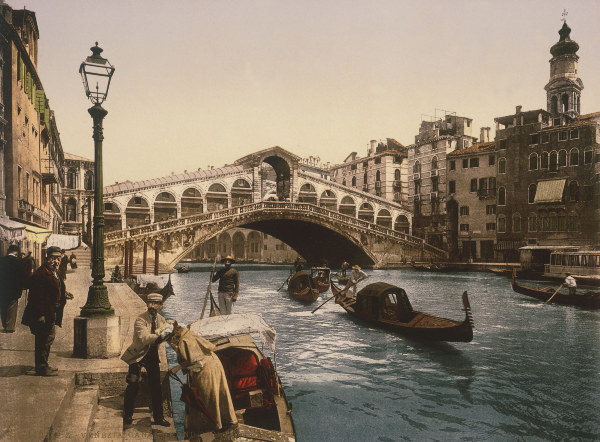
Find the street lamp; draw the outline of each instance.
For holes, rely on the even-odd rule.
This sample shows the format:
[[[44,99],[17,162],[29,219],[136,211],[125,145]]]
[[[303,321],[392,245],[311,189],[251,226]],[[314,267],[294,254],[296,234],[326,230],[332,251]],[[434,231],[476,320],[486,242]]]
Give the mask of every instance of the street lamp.
[[[107,97],[111,79],[115,69],[108,61],[100,55],[102,51],[97,42],[95,46],[91,48],[92,55],[87,57],[81,64],[79,71],[82,77],[86,95],[94,105],[88,111],[93,119],[93,135],[95,151],[94,217],[93,222],[92,267],[92,284],[89,288],[87,302],[81,310],[81,317],[103,317],[114,316],[114,310],[110,304],[107,289],[103,281],[105,275],[104,260],[104,220],[102,152],[103,130],[102,123],[107,112],[101,105]]]

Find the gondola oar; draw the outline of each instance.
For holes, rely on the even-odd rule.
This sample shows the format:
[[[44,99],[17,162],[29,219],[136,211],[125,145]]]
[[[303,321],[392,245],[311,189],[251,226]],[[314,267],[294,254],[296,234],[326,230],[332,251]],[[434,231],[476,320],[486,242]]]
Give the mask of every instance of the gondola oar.
[[[292,273],[290,273],[290,275],[288,277],[277,291],[280,291],[287,282],[288,282],[292,275]]]
[[[563,284],[561,284],[556,290],[552,296],[544,303],[546,303],[550,302],[553,298],[559,291],[563,286]]]
[[[211,272],[208,285],[202,310],[200,317],[200,319],[202,319],[204,315],[209,295],[212,297],[211,288],[213,276],[216,268],[217,256],[219,255],[215,255],[215,258]]]
[[[335,295],[334,295],[328,299],[324,302],[311,312],[312,313],[313,313],[319,309],[325,304],[335,297]]]

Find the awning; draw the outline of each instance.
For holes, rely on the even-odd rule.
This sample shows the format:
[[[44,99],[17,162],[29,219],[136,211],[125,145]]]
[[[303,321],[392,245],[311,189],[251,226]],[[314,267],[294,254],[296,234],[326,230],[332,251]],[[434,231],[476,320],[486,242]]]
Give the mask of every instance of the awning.
[[[570,246],[562,245],[564,246],[550,245],[545,246],[541,245],[530,245],[528,246],[520,247],[520,250],[571,250],[575,251],[579,249],[578,248],[577,246]]]
[[[25,229],[25,225],[15,221],[11,220],[8,218],[0,217],[0,240],[6,241],[12,243],[20,242],[26,239]]]
[[[566,179],[558,179],[554,180],[550,180],[542,181],[538,182],[535,196],[534,203],[542,203],[561,202],[563,197],[564,188],[565,188]]]
[[[27,225],[25,226],[26,233],[26,239],[29,241],[40,244],[44,243],[52,233],[53,231],[33,226]]]
[[[523,241],[517,241],[498,241],[498,243],[494,246],[494,250],[500,251],[503,250],[514,250],[518,249],[524,245]]]
[[[80,237],[77,235],[52,234],[51,234],[47,241],[46,247],[55,246],[65,250],[71,250],[79,247],[80,243]]]

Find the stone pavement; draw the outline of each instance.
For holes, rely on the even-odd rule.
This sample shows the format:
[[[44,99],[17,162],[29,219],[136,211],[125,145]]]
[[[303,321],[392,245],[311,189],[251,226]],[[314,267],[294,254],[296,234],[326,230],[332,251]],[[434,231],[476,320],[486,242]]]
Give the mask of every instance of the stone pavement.
[[[80,266],[74,270],[69,269],[66,282],[67,290],[74,294],[74,299],[68,301],[64,312],[63,327],[57,329],[49,360],[50,365],[59,368],[59,377],[42,377],[34,375],[34,338],[27,327],[19,324],[26,301],[26,294],[19,301],[18,323],[15,334],[0,333],[0,389],[2,396],[0,407],[0,441],[80,440],[109,441],[136,440],[177,440],[172,420],[170,429],[151,425],[151,413],[149,407],[149,395],[141,394],[136,403],[133,426],[122,430],[122,407],[127,365],[117,357],[102,359],[81,359],[72,357],[73,347],[73,321],[86,301],[91,279],[91,272],[88,266]],[[125,284],[108,284],[109,300],[120,320],[120,336],[121,354],[131,342],[135,318],[146,309],[144,302]],[[164,407],[170,417],[171,401],[167,378],[163,383]],[[161,371],[167,371],[166,356],[163,349]],[[77,257],[89,255],[89,251],[77,250]],[[139,393],[146,392],[146,387],[142,385]]]

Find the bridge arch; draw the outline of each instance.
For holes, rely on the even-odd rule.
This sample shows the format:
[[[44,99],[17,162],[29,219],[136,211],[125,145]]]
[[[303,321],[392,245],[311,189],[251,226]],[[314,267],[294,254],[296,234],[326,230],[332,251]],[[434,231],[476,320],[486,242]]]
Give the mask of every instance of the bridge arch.
[[[344,196],[341,201],[339,208],[339,212],[346,215],[354,217],[356,216],[356,203],[354,199],[350,196]]]
[[[410,232],[410,224],[408,218],[404,215],[399,215],[398,217],[397,215],[394,225],[394,230],[407,234],[411,233]]]
[[[392,220],[390,212],[386,209],[380,209],[377,215],[376,224],[390,229],[392,228]]]
[[[310,183],[305,182],[301,186],[298,195],[297,201],[300,202],[309,203],[317,205],[317,193],[315,187]]]
[[[105,232],[109,232],[123,229],[122,228],[122,221],[121,208],[119,204],[115,201],[108,201],[104,203]]]
[[[246,258],[246,252],[245,254],[246,246],[246,238],[243,232],[238,230],[233,234],[232,239],[232,252],[231,256],[237,260],[241,260]]]
[[[224,209],[229,207],[228,203],[229,199],[229,194],[224,184],[220,182],[215,182],[209,186],[208,190],[206,194],[206,198],[207,212],[215,211]]]
[[[358,213],[358,219],[359,219],[373,223],[374,221],[374,211],[373,207],[370,203],[366,202],[363,202],[360,207]]]
[[[125,211],[126,227],[135,227],[141,225],[150,223],[150,207],[148,203],[147,199],[142,196],[134,196],[129,200]]]
[[[321,194],[319,202],[319,207],[324,207],[330,210],[337,211],[337,197],[335,193],[329,189],[325,189]]]
[[[196,187],[187,187],[182,193],[180,198],[181,208],[181,216],[183,217],[203,212],[204,203],[201,191]]]
[[[168,191],[163,191],[158,193],[154,199],[153,207],[154,215],[154,222],[159,222],[164,221],[170,219],[177,218],[177,202],[174,194]]]
[[[234,182],[231,188],[231,197],[232,207],[238,206],[252,202],[252,188],[249,182],[244,178],[237,178]]]

